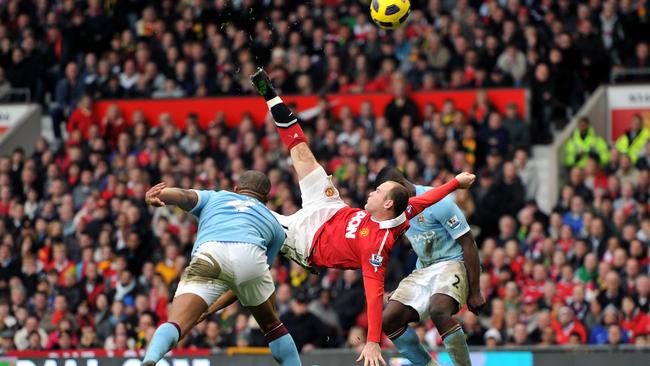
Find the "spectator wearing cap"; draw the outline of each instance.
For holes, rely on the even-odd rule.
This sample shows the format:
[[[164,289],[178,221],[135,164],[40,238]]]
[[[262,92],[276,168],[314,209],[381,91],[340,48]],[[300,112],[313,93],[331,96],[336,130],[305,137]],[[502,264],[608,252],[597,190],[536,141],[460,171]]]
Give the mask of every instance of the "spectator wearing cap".
[[[490,328],[485,332],[484,336],[485,344],[487,348],[495,348],[499,345],[501,344],[502,338],[500,332],[495,328]]]
[[[578,126],[569,139],[565,144],[565,156],[564,160],[565,166],[570,167],[576,166],[582,168],[586,165],[589,155],[598,158],[599,164],[603,166],[609,162],[609,154],[607,145],[603,138],[597,136],[594,130],[590,125],[589,117],[581,117],[578,122]]]

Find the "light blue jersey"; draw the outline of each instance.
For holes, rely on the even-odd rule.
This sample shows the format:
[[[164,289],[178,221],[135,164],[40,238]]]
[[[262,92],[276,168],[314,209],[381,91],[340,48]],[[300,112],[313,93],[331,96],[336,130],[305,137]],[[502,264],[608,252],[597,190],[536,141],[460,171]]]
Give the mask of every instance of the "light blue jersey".
[[[462,212],[456,204],[450,195],[435,204],[427,208],[421,213],[410,220],[410,227],[406,234],[411,243],[414,250],[418,256],[417,268],[422,268],[438,262],[463,259],[463,247],[455,241],[470,230],[469,226]],[[416,186],[416,197],[422,194],[432,187]]]
[[[227,191],[221,191],[195,190],[199,197],[197,205],[189,212],[198,218],[199,224],[197,232],[197,237],[192,250],[192,256],[202,244],[208,242],[250,243],[265,248],[267,255],[267,263],[271,264],[285,240],[285,233],[281,225],[266,206],[257,199]]]

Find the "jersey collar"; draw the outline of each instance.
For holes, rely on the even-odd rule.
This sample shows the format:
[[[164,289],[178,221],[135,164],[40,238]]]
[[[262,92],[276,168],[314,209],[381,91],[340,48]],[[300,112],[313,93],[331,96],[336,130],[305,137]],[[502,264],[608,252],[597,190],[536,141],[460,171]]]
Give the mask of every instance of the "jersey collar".
[[[406,222],[406,216],[404,212],[397,217],[392,219],[380,221],[376,220],[375,219],[371,217],[371,221],[378,223],[380,227],[380,229],[388,229],[396,227]]]

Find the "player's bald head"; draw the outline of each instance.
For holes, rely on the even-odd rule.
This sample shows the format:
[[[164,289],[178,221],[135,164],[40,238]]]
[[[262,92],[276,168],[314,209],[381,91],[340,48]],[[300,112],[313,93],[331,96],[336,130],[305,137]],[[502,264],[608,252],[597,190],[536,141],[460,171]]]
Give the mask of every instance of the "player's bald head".
[[[255,197],[265,203],[271,188],[271,184],[269,179],[266,175],[258,171],[250,170],[243,173],[240,177],[236,189],[237,193],[243,194]]]

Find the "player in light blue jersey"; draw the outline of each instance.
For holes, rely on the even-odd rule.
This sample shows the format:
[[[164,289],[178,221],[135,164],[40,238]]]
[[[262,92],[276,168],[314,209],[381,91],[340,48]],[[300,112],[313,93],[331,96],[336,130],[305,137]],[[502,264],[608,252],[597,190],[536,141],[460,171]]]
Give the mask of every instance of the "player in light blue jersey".
[[[225,191],[204,191],[167,188],[163,182],[151,188],[145,196],[146,203],[155,207],[174,205],[194,215],[198,220],[199,225],[190,263],[183,273],[174,298],[167,322],[158,327],[148,347],[142,366],[154,366],[185,335],[213,302],[230,289],[236,294],[242,304],[250,310],[264,333],[274,358],[282,365],[293,366],[301,364],[294,341],[275,313],[273,294],[275,289],[269,268],[285,239],[285,231],[265,204],[271,185],[267,177],[260,172],[250,171],[243,173],[234,192]]]
[[[416,366],[422,366],[434,364],[428,352],[422,347],[417,336],[407,324],[431,317],[455,366],[471,366],[465,335],[461,326],[452,316],[456,313],[467,303],[469,310],[478,315],[485,302],[479,287],[480,265],[476,244],[465,217],[451,197],[448,196],[410,220],[410,227],[406,235],[418,256],[417,267],[409,276],[403,279],[392,295],[383,316],[383,330],[393,342],[398,350]],[[378,185],[387,180],[400,182],[414,195],[421,195],[431,187],[417,186],[406,180],[400,171],[395,168],[386,167],[378,174],[375,184]]]

